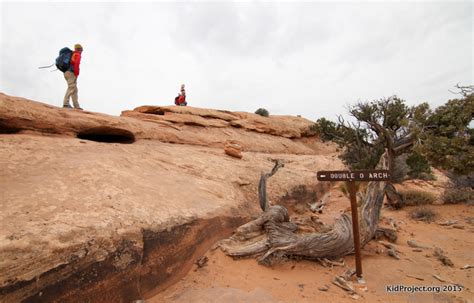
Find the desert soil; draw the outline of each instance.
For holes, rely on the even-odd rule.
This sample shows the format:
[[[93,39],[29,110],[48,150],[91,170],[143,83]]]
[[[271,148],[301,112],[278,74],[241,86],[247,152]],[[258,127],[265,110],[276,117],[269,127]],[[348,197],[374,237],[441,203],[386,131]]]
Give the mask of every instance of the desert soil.
[[[437,215],[434,222],[428,223],[411,219],[410,212],[416,207],[407,207],[401,210],[382,209],[381,225],[389,227],[392,221],[398,229],[398,238],[395,244],[400,256],[399,260],[389,256],[386,247],[377,241],[371,241],[362,250],[363,277],[366,283],[362,284],[353,281],[357,294],[352,296],[332,283],[333,278],[354,267],[354,255],[344,257],[344,266],[325,267],[318,262],[306,260],[289,260],[271,267],[259,265],[255,259],[233,260],[218,249],[208,251],[205,255],[209,261],[202,267],[195,266],[181,281],[146,301],[151,303],[164,302],[355,302],[471,302],[474,297],[473,269],[460,269],[466,265],[474,265],[473,249],[474,245],[474,210],[472,206],[464,205],[428,205]],[[336,185],[331,191],[331,199],[320,219],[326,223],[330,222],[349,206],[349,202]],[[388,292],[387,287],[395,285],[414,286],[441,286],[440,292]],[[453,267],[443,265],[434,254],[434,247],[439,247],[455,263]],[[408,246],[407,240],[414,240],[419,244],[428,248],[419,249]],[[443,226],[439,224],[450,220],[458,221],[453,226]],[[454,284],[462,285],[462,290],[451,290]],[[441,282],[434,275],[446,281]]]

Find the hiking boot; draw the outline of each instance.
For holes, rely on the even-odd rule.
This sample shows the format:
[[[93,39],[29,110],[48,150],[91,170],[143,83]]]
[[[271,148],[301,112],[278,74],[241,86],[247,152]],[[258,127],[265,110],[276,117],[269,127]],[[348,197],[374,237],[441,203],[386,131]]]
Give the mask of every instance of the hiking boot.
[[[73,107],[70,105],[63,105],[63,108],[67,108],[71,109]]]
[[[80,111],[84,110],[80,107],[77,107],[74,109],[78,110],[82,110]]]

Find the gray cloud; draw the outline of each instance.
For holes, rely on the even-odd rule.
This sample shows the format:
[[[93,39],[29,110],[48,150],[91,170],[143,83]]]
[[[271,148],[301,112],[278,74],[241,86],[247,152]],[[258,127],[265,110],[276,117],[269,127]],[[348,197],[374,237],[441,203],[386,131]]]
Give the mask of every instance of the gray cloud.
[[[454,96],[448,90],[457,83],[473,84],[473,9],[472,2],[359,2],[340,3],[322,2],[122,2],[24,3],[0,2],[1,23],[0,54],[0,91],[60,106],[66,86],[62,73],[36,69],[41,65],[51,64],[60,48],[79,42],[85,47],[79,80],[80,104],[87,109],[112,114],[144,104],[171,104],[182,82],[187,84],[189,102],[192,106],[249,111],[265,106],[273,114],[300,114],[313,120],[323,116],[334,119],[337,114],[345,112],[344,105],[360,100],[370,100],[396,94],[411,104],[427,101],[436,107]]]

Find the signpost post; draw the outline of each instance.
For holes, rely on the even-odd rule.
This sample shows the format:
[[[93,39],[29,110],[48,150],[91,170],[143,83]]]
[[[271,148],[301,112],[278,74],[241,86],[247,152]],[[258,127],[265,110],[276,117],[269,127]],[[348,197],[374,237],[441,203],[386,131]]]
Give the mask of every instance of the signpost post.
[[[360,242],[359,225],[356,192],[355,181],[390,181],[390,170],[356,170],[354,171],[321,171],[317,172],[317,179],[320,181],[346,181],[348,188],[350,197],[352,220],[355,256],[356,272],[358,279],[362,279],[362,268],[360,250]]]

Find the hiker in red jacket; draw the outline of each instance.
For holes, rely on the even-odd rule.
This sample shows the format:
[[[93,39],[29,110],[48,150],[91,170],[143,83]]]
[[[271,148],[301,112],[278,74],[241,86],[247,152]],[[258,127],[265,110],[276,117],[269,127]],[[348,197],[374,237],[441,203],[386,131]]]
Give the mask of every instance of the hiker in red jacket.
[[[72,108],[69,102],[70,97],[73,103],[74,108],[77,109],[82,110],[78,102],[78,96],[77,79],[79,75],[80,69],[81,56],[83,49],[80,44],[75,44],[73,53],[72,54],[70,64],[70,68],[64,74],[64,78],[66,79],[68,87],[64,98],[63,107],[66,108]]]

